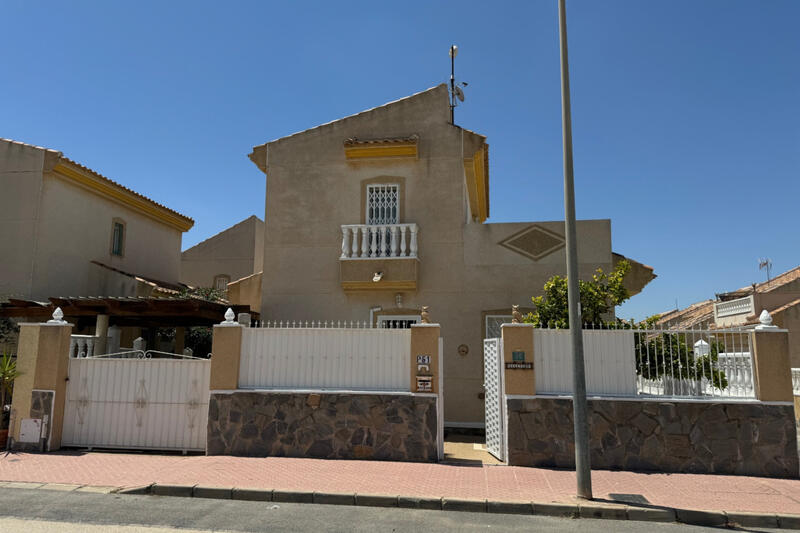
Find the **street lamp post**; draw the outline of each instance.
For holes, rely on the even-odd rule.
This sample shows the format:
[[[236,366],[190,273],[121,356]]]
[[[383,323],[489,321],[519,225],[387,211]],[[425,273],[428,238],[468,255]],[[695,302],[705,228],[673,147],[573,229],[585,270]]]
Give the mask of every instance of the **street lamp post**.
[[[573,367],[573,404],[575,455],[578,498],[592,499],[590,454],[589,449],[586,390],[579,288],[573,165],[571,119],[565,0],[558,0],[562,104],[565,223],[568,290],[569,326],[572,349]]]

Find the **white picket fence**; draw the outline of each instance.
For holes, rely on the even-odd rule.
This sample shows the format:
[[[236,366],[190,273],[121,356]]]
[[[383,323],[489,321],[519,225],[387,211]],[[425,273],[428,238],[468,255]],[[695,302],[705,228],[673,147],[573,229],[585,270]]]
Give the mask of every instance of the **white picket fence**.
[[[65,446],[205,451],[209,394],[210,361],[198,359],[99,358],[70,358],[62,443]]]
[[[350,329],[310,328],[244,328],[243,333],[239,377],[239,389],[292,389],[382,391],[410,391],[410,329]]]
[[[630,331],[584,330],[583,334],[586,383],[587,394],[598,395],[633,396],[637,395],[636,368],[634,353],[634,334]],[[573,390],[572,376],[573,368],[569,330],[557,329],[536,329],[534,336],[534,358],[536,373],[535,377],[537,394],[571,394]]]

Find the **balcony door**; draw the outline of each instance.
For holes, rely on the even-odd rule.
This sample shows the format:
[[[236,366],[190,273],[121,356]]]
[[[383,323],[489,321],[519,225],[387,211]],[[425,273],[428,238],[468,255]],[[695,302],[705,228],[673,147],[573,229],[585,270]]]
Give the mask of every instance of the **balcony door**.
[[[399,223],[400,201],[399,188],[399,184],[368,184],[366,191],[366,208],[365,219],[367,225],[390,225]]]

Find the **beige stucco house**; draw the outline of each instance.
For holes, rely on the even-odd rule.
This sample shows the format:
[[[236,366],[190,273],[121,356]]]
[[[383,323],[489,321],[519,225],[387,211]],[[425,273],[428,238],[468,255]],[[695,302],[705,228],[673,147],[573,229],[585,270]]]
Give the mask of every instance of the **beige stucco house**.
[[[682,310],[676,310],[663,313],[659,316],[658,324],[666,328],[681,329],[699,328],[704,329],[735,328],[752,328],[759,324],[759,314],[765,310],[770,314],[774,325],[788,330],[791,367],[796,368],[800,367],[800,265],[776,276],[765,282],[757,283],[733,291],[716,294],[716,299],[711,299],[693,304]]]
[[[0,138],[0,252],[3,258],[0,262],[0,301],[11,298],[43,301],[52,296],[148,296],[160,287],[170,287],[179,282],[181,264],[180,253],[182,234],[194,225],[192,219],[162,205],[66,157],[59,151]]]
[[[488,336],[499,336],[499,324],[510,320],[511,304],[526,306],[550,276],[565,273],[564,226],[562,221],[489,223],[489,147],[484,136],[450,123],[448,89],[443,84],[412,96],[255,147],[249,157],[267,176],[263,257],[263,277],[253,276],[228,287],[250,295],[261,284],[260,305],[263,320],[355,320],[402,327],[420,319],[420,307],[429,305],[431,318],[440,324],[444,343],[445,418],[449,426],[482,426],[483,419],[482,340]],[[622,257],[612,253],[610,220],[583,220],[578,222],[580,275],[588,279],[598,267],[608,271]],[[634,262],[633,291],[637,292],[654,277],[651,268]]]
[[[186,250],[181,255],[181,282],[196,287],[212,287],[226,292],[228,283],[251,275],[262,270],[263,258],[263,241],[264,224],[262,220],[253,215]]]

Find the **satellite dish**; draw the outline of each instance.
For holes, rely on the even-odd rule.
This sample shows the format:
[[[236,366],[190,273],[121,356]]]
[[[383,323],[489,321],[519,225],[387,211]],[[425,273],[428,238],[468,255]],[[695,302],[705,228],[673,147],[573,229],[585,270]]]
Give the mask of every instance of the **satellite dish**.
[[[457,98],[462,102],[466,99],[465,98],[463,91],[460,87],[456,86],[454,86],[454,93]]]

